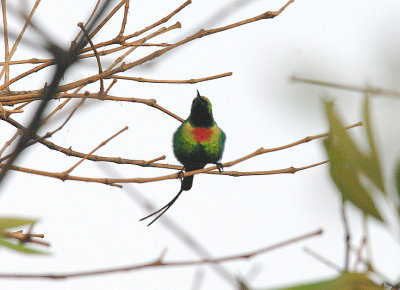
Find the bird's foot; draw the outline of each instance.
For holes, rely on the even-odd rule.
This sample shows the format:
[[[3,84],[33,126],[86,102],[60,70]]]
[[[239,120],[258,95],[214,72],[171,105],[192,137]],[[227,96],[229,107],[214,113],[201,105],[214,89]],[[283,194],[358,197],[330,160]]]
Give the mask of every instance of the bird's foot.
[[[219,172],[219,173],[223,173],[222,172],[224,168],[222,163],[218,162],[219,163],[216,163],[217,168]]]
[[[182,184],[185,168],[184,166],[178,173],[177,176],[178,180],[179,178]]]

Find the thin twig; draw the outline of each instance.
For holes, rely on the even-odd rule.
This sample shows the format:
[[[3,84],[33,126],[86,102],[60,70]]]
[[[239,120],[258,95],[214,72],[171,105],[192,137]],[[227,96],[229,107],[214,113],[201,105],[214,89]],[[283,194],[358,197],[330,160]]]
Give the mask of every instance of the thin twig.
[[[2,232],[1,235],[5,237],[10,238],[17,239],[18,241],[26,243],[26,242],[38,244],[49,247],[50,245],[48,242],[36,240],[31,238],[44,238],[44,235],[42,234],[33,234],[29,232],[26,234],[24,234],[22,230],[18,230],[20,231],[10,232]]]
[[[111,157],[104,157],[93,155],[86,158],[95,161],[103,161],[121,164],[132,164],[142,166],[146,166],[181,170],[183,166],[177,165],[164,164],[156,163],[149,163],[149,161],[137,160],[133,160]],[[173,174],[154,178],[112,179],[104,178],[97,179],[99,178],[92,179],[77,177],[68,177],[69,180],[75,180],[91,182],[98,182],[108,184],[112,181],[119,183],[120,182],[126,183],[131,182],[139,183],[157,181],[177,178],[177,174]],[[86,156],[86,154],[62,147],[55,144],[38,136],[35,139],[40,139],[39,142],[51,149],[56,150],[70,156],[74,156],[82,158]],[[266,152],[270,152],[284,149],[320,138],[325,137],[329,134],[318,134],[320,135],[311,136],[304,138],[296,142],[283,146],[270,149],[262,149]],[[326,161],[295,169],[291,167],[286,169],[281,170],[265,171],[263,175],[283,173],[294,173],[301,170],[324,164]],[[16,170],[46,176],[53,177],[61,179],[59,175],[55,173],[31,170],[26,168],[13,168]],[[244,157],[228,163],[224,163],[224,167],[229,164],[235,164],[263,153],[260,149]],[[188,176],[200,173],[211,173],[211,169],[216,169],[216,166],[205,169],[187,172],[183,175]],[[4,119],[17,128],[23,131],[26,128],[11,118]],[[240,176],[240,173],[231,172],[227,172],[228,175],[236,176]],[[361,125],[360,122],[346,127],[348,129]],[[256,171],[249,173],[245,173],[242,175],[258,175]],[[0,162],[8,157],[6,156],[0,159]],[[226,174],[223,172],[219,174]]]
[[[340,266],[339,266],[312,250],[307,247],[304,247],[303,249],[305,253],[309,254],[311,256],[323,264],[335,270],[340,273],[342,270]]]
[[[362,255],[363,249],[365,249],[367,243],[367,239],[364,237],[363,237],[360,245],[356,251],[356,259],[354,263],[353,271],[357,271],[358,266],[361,261],[362,263]]]
[[[341,210],[343,225],[344,225],[345,241],[345,254],[344,271],[347,272],[349,271],[349,267],[350,249],[350,231],[348,222],[345,210],[345,203],[346,201],[343,197],[342,199],[342,210]]]
[[[15,77],[10,80],[7,84],[7,86],[29,75],[37,72],[48,67],[49,66],[54,64],[53,59],[44,59],[42,60],[34,58],[29,60],[21,61],[17,61],[14,63],[39,63],[43,62],[43,63],[31,69],[26,71]],[[141,39],[134,42],[138,44],[143,44],[147,40],[151,38],[167,32],[173,29],[180,28],[180,22],[166,28],[165,27]],[[116,52],[127,48],[123,46],[119,46],[121,47],[116,47],[108,50],[98,51],[98,55],[105,55]],[[97,49],[106,45],[116,44],[116,39],[112,39],[112,40],[94,45]],[[82,59],[92,57],[96,55],[93,53],[78,55],[78,59]],[[37,96],[42,92],[39,90],[35,90],[30,92]],[[86,51],[91,51],[91,47],[85,48],[80,50],[81,54]],[[0,86],[1,91],[6,85],[6,84]],[[132,51],[138,47],[138,46],[130,48]],[[69,91],[67,90],[59,90],[60,92]]]
[[[102,0],[98,0],[90,16],[87,20],[85,24],[84,25],[85,29],[86,28],[88,24],[93,17],[97,9],[98,8],[101,1]],[[75,47],[77,39],[79,38],[82,32],[82,30],[79,30],[78,34],[77,35],[73,41],[72,40],[70,48],[71,50],[74,46]]]
[[[113,75],[107,78],[130,80],[140,82],[160,83],[177,84],[192,84],[220,78],[230,76],[232,75],[232,72],[227,72],[229,73],[225,73],[207,77],[201,78],[182,80],[162,80],[150,79],[139,77],[132,77],[116,75]]]
[[[121,27],[119,34],[120,37],[122,37],[123,33],[124,33],[127,21],[127,17],[129,12],[129,0],[125,0],[124,14],[122,22]]]
[[[27,168],[19,166],[11,166],[10,169],[11,170],[54,178],[64,181],[68,180],[73,181],[89,182],[105,184],[105,185],[122,186],[119,184],[130,183],[145,183],[161,181],[178,178],[179,173],[176,173],[157,177],[141,178],[143,177],[127,178],[104,178],[86,177],[69,175],[68,172],[59,173],[39,170]],[[263,175],[280,174],[289,173],[293,174],[292,168],[287,169],[281,169],[277,170],[265,171]],[[303,169],[314,167],[321,164],[326,163],[325,161],[319,163],[304,167]],[[260,174],[245,174],[241,175],[239,171],[235,176],[239,176],[262,175]],[[82,158],[78,163],[91,157],[91,152]],[[144,166],[153,164],[151,160],[146,162]],[[195,171],[191,171],[184,175],[193,175]],[[0,168],[4,168],[5,165],[0,164]],[[6,159],[10,156],[6,156],[1,159]],[[210,173],[210,171],[200,172],[203,173]],[[302,169],[297,169],[297,171],[302,170]],[[213,174],[218,174],[217,171]]]
[[[228,25],[217,28],[206,30],[202,30],[186,38],[185,38],[170,46],[156,51],[146,56],[135,61],[130,63],[122,64],[118,67],[114,69],[103,72],[103,74],[94,75],[68,84],[62,85],[59,88],[60,91],[67,91],[82,85],[95,82],[100,78],[105,78],[114,74],[122,72],[133,68],[156,58],[175,48],[183,45],[194,40],[217,33],[231,29],[257,21],[267,19],[271,19],[281,14],[288,5],[294,2],[294,0],[290,0],[280,9],[277,11],[268,11],[257,16],[241,21]]]
[[[140,35],[152,29],[157,26],[162,24],[166,22],[178,13],[192,2],[191,0],[188,0],[168,15],[165,17],[156,22],[149,26],[141,30],[129,35],[124,37],[120,40],[125,41],[127,41],[126,40]]]
[[[6,0],[1,0],[2,7],[3,25],[4,42],[5,56],[5,65],[4,67],[5,71],[5,75],[4,84],[7,84],[9,80],[9,62],[10,60],[9,55],[8,36],[7,18],[6,7]],[[9,90],[8,86],[7,86],[3,88],[6,90]]]
[[[226,262],[252,258],[253,257],[283,247],[323,234],[320,228],[319,230],[306,234],[269,246],[243,254],[238,254],[212,259],[191,260],[185,261],[178,261],[164,262],[161,256],[153,261],[146,263],[100,270],[86,271],[62,274],[0,274],[0,278],[23,278],[34,279],[32,278],[41,279],[60,279],[80,277],[101,275],[113,273],[137,270],[146,268],[165,267],[187,266]]]
[[[50,84],[43,89],[40,96],[41,101],[26,131],[25,130],[16,146],[12,155],[7,161],[0,173],[0,184],[10,168],[21,152],[26,148],[26,144],[34,137],[41,124],[42,115],[46,108],[50,100],[57,91],[61,80],[69,67],[75,62],[76,62],[78,53],[85,44],[84,38],[80,38],[75,47],[70,51],[66,51],[55,44],[49,39],[47,39],[47,49],[54,57],[54,61],[57,65]],[[92,27],[107,8],[110,2],[105,0],[100,10],[100,11],[94,19],[93,23],[88,30],[91,31]],[[37,26],[30,22],[31,27],[36,30],[36,32],[44,36],[46,35]]]
[[[124,4],[125,2],[125,0],[121,0],[108,15],[99,23],[97,27],[96,26],[90,34],[90,38],[93,38],[101,29],[114,15]]]
[[[360,258],[360,262],[364,263],[367,268],[367,271],[376,275],[380,279],[390,285],[390,283],[388,281],[392,280],[391,279],[381,272],[375,269],[373,269],[368,266],[370,263],[369,261],[361,256],[359,256]],[[351,246],[350,249],[355,252],[358,252],[358,250]],[[366,243],[362,243],[363,247],[365,247]]]
[[[128,129],[128,126],[125,127],[110,137],[102,142],[95,148],[84,157],[77,162],[77,163],[67,170],[62,173],[63,174],[66,176],[67,176],[79,165],[91,155],[100,148],[107,144],[108,142],[120,134]]]
[[[80,27],[88,41],[95,55],[98,67],[99,73],[100,74],[104,73],[103,72],[100,58],[96,48],[95,47],[91,39],[82,22],[79,22],[78,25]],[[100,78],[100,93],[104,92],[104,85],[103,78]]]
[[[8,64],[11,64],[11,59],[17,48],[20,42],[27,27],[28,27],[34,13],[35,13],[36,9],[40,3],[41,0],[36,0],[36,1],[30,13],[27,18],[26,17],[25,23],[18,36],[9,54],[9,55],[4,64],[8,62]],[[5,67],[4,66],[2,70],[0,73],[0,78],[2,77],[5,71]]]
[[[51,117],[59,111],[68,103],[73,99],[71,98],[67,98],[66,100],[59,105],[51,112],[45,117],[44,117],[42,121],[42,125],[46,123]],[[76,93],[77,93],[84,87],[82,86],[78,88],[73,92]],[[86,98],[83,98],[78,106],[78,107],[83,103],[82,100],[86,100]]]
[[[78,109],[79,107],[83,105],[83,104],[86,100],[86,98],[83,98],[73,109],[70,113],[66,119],[59,127],[54,130],[47,133],[42,137],[40,137],[45,139],[53,136],[54,134],[62,129],[72,117]],[[40,140],[38,139],[34,140],[37,142]]]
[[[361,87],[363,86],[348,85],[337,83],[330,82],[326,81],[322,81],[304,78],[297,77],[293,76],[291,80],[315,85],[330,87],[338,89],[342,89],[351,91],[355,91],[364,93],[367,92],[371,94],[384,95],[396,97],[400,97],[400,91],[398,91],[373,87],[367,86]]]
[[[130,48],[123,54],[117,58],[115,60],[107,69],[106,71],[108,71],[112,69],[118,64],[122,62],[128,55],[138,48],[139,45],[145,44],[146,41],[150,39],[160,35],[174,29],[181,28],[181,24],[178,22],[168,27],[163,27],[143,38],[135,41],[134,43],[138,45]]]
[[[252,171],[248,172],[230,171],[225,171],[221,172],[217,171],[212,171],[206,172],[210,174],[227,175],[235,177],[245,176],[268,175],[278,174],[282,174],[286,173],[293,174],[299,171],[304,170],[315,167],[325,164],[329,162],[329,160],[328,160],[316,163],[307,166],[301,167],[295,168],[297,167],[290,167],[282,169],[265,171]]]
[[[18,129],[15,133],[11,138],[11,139],[6,142],[3,147],[0,151],[0,157],[4,152],[12,143],[21,133],[21,130]]]
[[[105,91],[105,92],[103,93],[108,94],[111,88],[117,83],[117,79],[114,78],[111,83]]]

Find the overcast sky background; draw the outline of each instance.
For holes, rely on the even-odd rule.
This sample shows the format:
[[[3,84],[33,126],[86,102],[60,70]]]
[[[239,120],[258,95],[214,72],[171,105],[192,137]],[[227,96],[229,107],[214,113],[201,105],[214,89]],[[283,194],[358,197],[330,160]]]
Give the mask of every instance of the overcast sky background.
[[[138,220],[148,213],[131,197],[140,194],[161,207],[175,195],[179,188],[179,180],[125,185],[123,190],[103,185],[69,181],[63,182],[50,178],[11,172],[1,190],[0,214],[41,219],[34,232],[44,233],[51,246],[51,256],[28,256],[1,249],[0,273],[65,273],[122,266],[153,261],[166,248],[166,262],[201,258],[163,225],[162,220],[172,219],[215,257],[244,253],[322,228],[324,235],[244,261],[224,263],[223,267],[233,275],[245,278],[252,287],[276,287],[334,277],[338,273],[305,253],[302,248],[307,246],[338,265],[344,265],[344,236],[340,213],[340,198],[328,175],[328,164],[293,174],[235,178],[226,176],[196,175],[192,190],[183,194],[166,215],[150,227]],[[184,79],[204,77],[232,71],[231,77],[190,85],[148,84],[121,80],[109,91],[112,96],[155,99],[161,106],[186,119],[197,89],[212,101],[215,120],[228,136],[222,162],[232,161],[261,147],[268,148],[284,145],[308,136],[328,132],[321,97],[333,99],[347,125],[361,120],[362,94],[290,82],[292,76],[357,85],[370,85],[399,90],[400,68],[399,2],[394,0],[370,1],[317,1],[297,0],[275,19],[261,21],[193,41],[147,64],[126,72],[121,75],[162,79]],[[155,109],[141,104],[89,101],[51,141],[87,153],[126,125],[129,129],[99,150],[97,155],[149,160],[166,154],[165,163],[178,164],[172,152],[171,139],[180,122]],[[63,280],[0,280],[0,289],[190,289],[199,268],[203,276],[200,289],[234,289],[208,265],[197,267],[182,267],[151,269],[92,277]],[[236,1],[239,5],[230,13],[215,14],[230,6],[231,1],[195,1],[169,21],[168,26],[180,20],[182,27],[152,40],[173,43],[200,29],[221,26],[281,8],[285,1]],[[378,95],[371,102],[374,128],[388,187],[393,192],[393,168],[400,155],[398,125],[400,121],[400,99]],[[67,48],[78,31],[77,23],[87,20],[95,1],[42,1],[34,18],[49,35]],[[400,258],[399,233],[390,208],[382,206],[391,224],[385,228],[373,221],[369,222],[374,266],[393,281],[399,281]],[[309,165],[327,159],[320,139],[306,144],[254,158],[229,169],[240,171],[268,170]],[[132,33],[167,15],[185,1],[132,1],[126,31]],[[124,165],[108,165],[85,160],[73,173],[80,176],[105,177],[148,177],[169,174],[173,171]],[[65,170],[78,161],[38,145],[24,153],[16,164],[26,167],[57,172]],[[79,62],[64,78],[65,83],[96,73],[97,67],[93,60]],[[348,212],[353,244],[359,245],[362,234],[362,218],[360,212],[348,205]],[[16,90],[41,88],[51,75],[49,70],[25,79],[10,89]],[[108,40],[118,33],[123,9],[93,42]],[[44,52],[21,45],[13,60],[47,56]],[[2,121],[0,128],[3,143],[13,135],[14,128]],[[141,48],[125,60],[132,61],[148,53],[152,48]],[[9,16],[10,30],[19,32],[21,21]],[[13,77],[27,67],[13,66],[10,73]],[[364,127],[351,130],[356,137],[363,138]],[[29,31],[26,36],[40,43],[41,39]],[[95,93],[100,85],[96,83],[86,88]],[[56,127],[64,118],[56,118],[57,123],[40,132]],[[112,58],[101,58],[105,67]],[[15,117],[26,124],[28,118]],[[27,1],[30,8],[34,1]]]

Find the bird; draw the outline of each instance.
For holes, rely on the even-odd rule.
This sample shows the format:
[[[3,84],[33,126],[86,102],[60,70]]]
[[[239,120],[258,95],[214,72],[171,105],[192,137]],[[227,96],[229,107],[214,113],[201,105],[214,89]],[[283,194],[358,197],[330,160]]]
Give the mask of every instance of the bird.
[[[197,89],[197,95],[192,102],[190,116],[178,127],[173,136],[173,147],[174,155],[183,166],[183,169],[177,174],[181,179],[181,188],[177,195],[167,204],[158,210],[140,220],[142,221],[158,214],[148,225],[149,226],[164,214],[175,202],[179,197],[183,191],[189,191],[192,187],[194,175],[182,178],[183,170],[187,172],[204,168],[209,163],[217,164],[217,168],[221,173],[223,166],[219,161],[222,157],[226,139],[226,135],[214,120],[212,109],[212,105],[208,98],[200,95]]]

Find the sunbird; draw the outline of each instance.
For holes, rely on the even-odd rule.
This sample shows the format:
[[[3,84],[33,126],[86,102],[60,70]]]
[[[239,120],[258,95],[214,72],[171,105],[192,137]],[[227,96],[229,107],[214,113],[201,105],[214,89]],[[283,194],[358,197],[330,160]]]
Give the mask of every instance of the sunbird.
[[[219,171],[223,169],[222,164],[218,162],[221,158],[223,153],[226,137],[225,133],[220,129],[213,118],[212,107],[211,103],[207,97],[203,96],[197,91],[197,95],[193,100],[189,117],[179,126],[173,136],[173,146],[174,154],[179,161],[184,167],[177,176],[183,175],[183,169],[187,172],[204,168],[209,163],[216,164]],[[141,221],[146,219],[154,215],[158,214],[156,218],[147,225],[149,226],[165,213],[175,202],[183,191],[189,191],[192,187],[194,175],[181,179],[181,188],[177,195],[168,203],[163,207],[151,214],[141,219]]]

